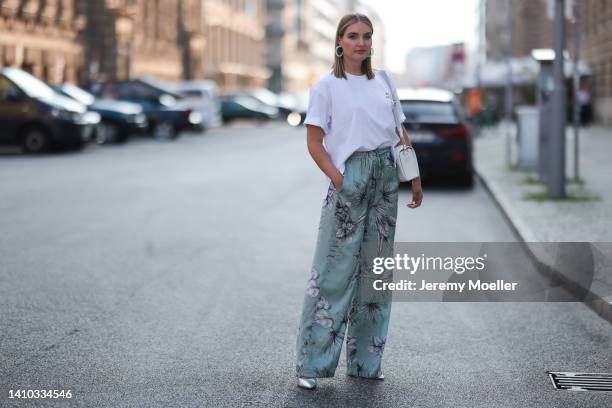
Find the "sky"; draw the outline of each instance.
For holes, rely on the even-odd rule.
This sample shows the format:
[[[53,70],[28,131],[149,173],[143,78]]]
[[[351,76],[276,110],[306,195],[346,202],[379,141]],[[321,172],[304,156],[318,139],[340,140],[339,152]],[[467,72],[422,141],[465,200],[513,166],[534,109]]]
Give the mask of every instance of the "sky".
[[[480,0],[361,0],[378,12],[383,22],[386,37],[385,62],[388,69],[398,72],[403,71],[405,56],[408,51],[414,47],[447,44],[455,42],[466,42],[470,48],[475,48],[477,41],[477,28],[478,24],[477,7]],[[375,33],[378,27],[374,27]]]

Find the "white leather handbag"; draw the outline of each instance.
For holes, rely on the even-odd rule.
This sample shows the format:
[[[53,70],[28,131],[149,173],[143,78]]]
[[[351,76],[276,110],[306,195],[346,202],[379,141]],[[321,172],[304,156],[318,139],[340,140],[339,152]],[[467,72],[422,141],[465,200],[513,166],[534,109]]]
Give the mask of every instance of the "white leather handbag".
[[[393,147],[394,160],[400,182],[409,181],[420,176],[416,154],[412,146],[407,146],[403,144],[402,135],[403,135],[401,122],[398,111],[401,107],[399,100],[391,85],[390,80],[385,71],[381,70],[377,70],[385,81],[389,89],[390,94],[393,100],[393,105],[392,109],[395,122],[395,127],[398,133],[400,140],[400,144]]]

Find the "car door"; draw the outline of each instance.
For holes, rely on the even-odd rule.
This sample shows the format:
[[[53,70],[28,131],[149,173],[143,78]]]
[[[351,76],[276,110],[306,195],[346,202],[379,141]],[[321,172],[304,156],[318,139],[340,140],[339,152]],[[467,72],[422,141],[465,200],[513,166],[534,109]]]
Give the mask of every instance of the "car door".
[[[31,102],[25,94],[7,78],[3,75],[0,75],[0,142],[9,143],[16,141],[16,132],[21,123],[26,120],[30,113],[31,107]]]

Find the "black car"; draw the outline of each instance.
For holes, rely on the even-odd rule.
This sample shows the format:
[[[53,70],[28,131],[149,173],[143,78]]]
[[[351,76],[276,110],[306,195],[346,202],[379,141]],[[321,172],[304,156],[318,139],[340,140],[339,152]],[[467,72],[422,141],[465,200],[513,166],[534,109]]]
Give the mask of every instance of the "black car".
[[[146,117],[141,106],[135,103],[122,101],[118,101],[111,99],[98,99],[88,92],[73,84],[65,83],[55,88],[57,91],[85,105],[89,111],[96,112],[101,115],[101,121],[97,128],[97,139],[99,143],[108,142],[120,143],[126,141],[130,135],[141,133],[147,130],[148,124]]]
[[[245,96],[255,98],[261,103],[273,109],[278,111],[278,117],[281,119],[286,120],[291,113],[296,112],[296,108],[297,102],[294,98],[287,94],[277,94],[265,88],[258,88],[240,93]]]
[[[221,97],[221,113],[223,123],[228,123],[237,119],[253,119],[261,121],[266,121],[276,119],[279,117],[279,112],[278,108],[265,104],[251,95],[244,93],[240,93],[238,94],[227,94]]]
[[[148,130],[154,137],[162,139],[168,138],[173,139],[177,137],[182,130],[198,130],[201,126],[202,119],[200,114],[189,109],[177,107],[176,103],[181,96],[152,81],[143,79],[130,80],[113,82],[103,84],[99,83],[90,85],[89,90],[98,97],[110,97],[114,99],[136,103],[140,105],[148,120]]]
[[[420,170],[423,177],[432,176],[443,176],[455,180],[465,187],[471,187],[473,183],[472,144],[472,137],[469,127],[455,98],[453,93],[443,90],[431,88],[401,89],[397,91],[406,120],[404,124],[417,154]]]
[[[35,153],[42,152],[56,148],[64,148],[79,149],[92,139],[95,127],[100,122],[100,116],[96,113],[88,112],[84,105],[60,94],[43,82],[25,71],[14,68],[2,68],[0,72],[0,143],[7,144],[20,144],[25,152]]]

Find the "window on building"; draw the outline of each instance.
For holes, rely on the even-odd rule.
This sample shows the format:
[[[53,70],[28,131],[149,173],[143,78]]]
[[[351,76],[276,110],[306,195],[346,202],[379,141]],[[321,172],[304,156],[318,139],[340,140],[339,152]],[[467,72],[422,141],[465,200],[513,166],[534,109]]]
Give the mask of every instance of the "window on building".
[[[302,20],[303,16],[303,0],[296,0],[296,16],[295,27],[297,40],[297,44],[298,48],[305,42],[303,30],[303,24]]]
[[[606,91],[607,89],[607,95],[608,97],[612,97],[612,58],[610,58],[608,62],[607,82]]]
[[[257,0],[245,0],[244,3],[244,11],[247,16],[252,17],[257,17]]]
[[[601,61],[598,65],[597,74],[598,72],[599,81],[598,92],[597,90],[598,97],[605,97],[606,93],[605,91],[607,84],[606,78],[605,75],[605,61]]]

